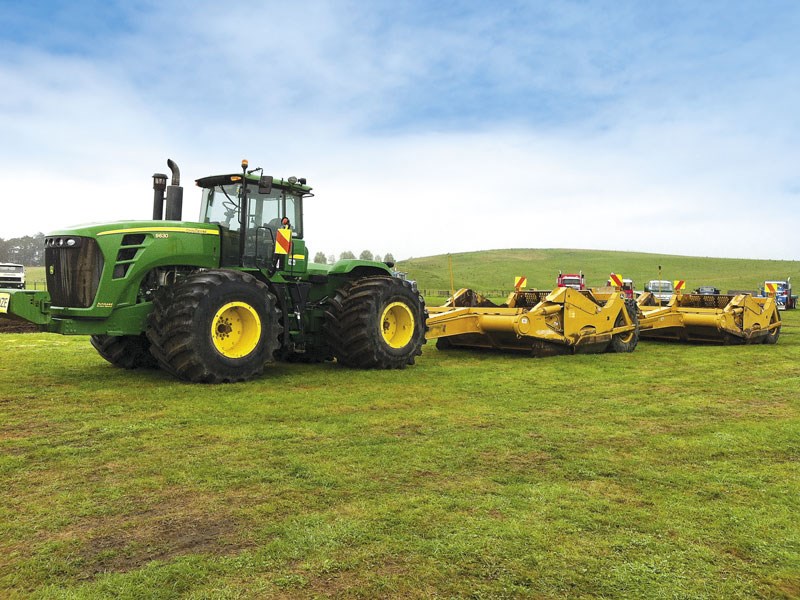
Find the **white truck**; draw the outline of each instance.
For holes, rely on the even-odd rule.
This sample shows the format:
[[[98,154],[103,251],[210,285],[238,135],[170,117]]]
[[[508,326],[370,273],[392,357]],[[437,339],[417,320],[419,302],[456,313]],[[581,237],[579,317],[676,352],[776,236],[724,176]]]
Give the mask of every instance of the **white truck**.
[[[25,288],[25,270],[23,265],[11,263],[0,263],[0,288],[23,289]]]
[[[651,292],[654,298],[655,298],[662,302],[668,302],[674,293],[674,290],[672,281],[664,280],[650,280],[645,287],[645,292]]]

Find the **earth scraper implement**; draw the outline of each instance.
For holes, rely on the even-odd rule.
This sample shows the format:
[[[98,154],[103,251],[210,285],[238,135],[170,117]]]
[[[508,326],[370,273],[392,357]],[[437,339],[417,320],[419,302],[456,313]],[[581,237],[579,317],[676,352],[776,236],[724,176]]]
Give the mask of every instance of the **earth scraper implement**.
[[[640,334],[643,339],[653,339],[689,342],[708,342],[724,344],[773,344],[777,342],[781,328],[781,321],[774,295],[766,298],[756,297],[749,294],[716,294],[682,293],[678,290],[665,306],[660,306],[650,293],[644,293],[637,301],[639,316]]]
[[[578,290],[568,287],[561,287],[551,291],[513,291],[503,305],[497,305],[474,291],[466,288],[458,291],[441,307],[429,307],[427,339],[436,339],[438,349],[465,348],[478,348],[528,352],[535,356],[582,353],[615,352],[633,352],[639,340],[639,327],[635,302],[622,297],[620,293],[611,293],[600,299],[590,290]]]

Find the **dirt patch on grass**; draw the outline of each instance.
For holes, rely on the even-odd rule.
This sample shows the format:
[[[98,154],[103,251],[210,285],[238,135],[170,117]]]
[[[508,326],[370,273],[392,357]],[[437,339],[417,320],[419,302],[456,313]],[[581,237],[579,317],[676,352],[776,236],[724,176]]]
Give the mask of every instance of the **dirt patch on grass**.
[[[0,334],[7,333],[36,333],[40,331],[36,325],[22,320],[5,317],[0,317]]]
[[[800,578],[793,577],[788,579],[780,579],[774,584],[776,593],[775,597],[780,598],[793,599],[800,598]]]
[[[242,525],[233,514],[230,506],[222,499],[212,499],[190,494],[184,494],[163,499],[142,511],[131,514],[84,521],[62,533],[62,537],[85,540],[80,551],[81,579],[92,579],[100,574],[110,572],[126,572],[140,568],[152,561],[167,561],[176,557],[191,554],[231,555],[251,545],[240,535]]]

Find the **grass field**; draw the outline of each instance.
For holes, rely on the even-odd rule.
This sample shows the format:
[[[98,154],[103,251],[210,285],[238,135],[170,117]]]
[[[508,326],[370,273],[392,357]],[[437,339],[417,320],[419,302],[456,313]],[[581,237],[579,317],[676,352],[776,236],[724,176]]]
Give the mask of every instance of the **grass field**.
[[[788,311],[777,346],[708,346],[642,342],[634,353],[540,358],[464,351],[440,352],[430,343],[414,367],[394,372],[351,371],[334,365],[275,364],[261,379],[243,384],[212,386],[182,384],[160,371],[123,371],[101,360],[84,337],[7,333],[0,343],[0,597],[69,598],[304,598],[308,597],[485,598],[798,598],[800,587],[800,311]],[[498,267],[474,280],[493,288],[506,274]]]

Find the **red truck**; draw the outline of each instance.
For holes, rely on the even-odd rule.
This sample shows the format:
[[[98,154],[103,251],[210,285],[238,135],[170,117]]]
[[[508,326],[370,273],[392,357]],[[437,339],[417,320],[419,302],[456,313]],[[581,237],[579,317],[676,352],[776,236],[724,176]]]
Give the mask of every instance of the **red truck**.
[[[585,284],[585,277],[582,271],[577,274],[563,274],[560,270],[557,279],[557,287],[569,287],[578,290],[586,290],[587,288]]]

